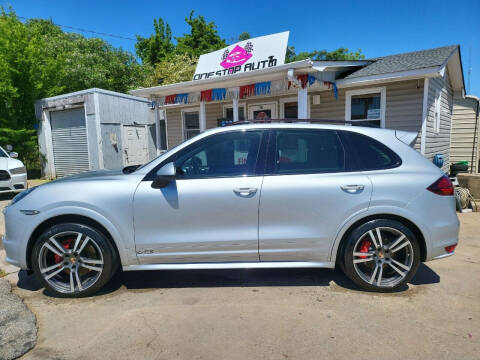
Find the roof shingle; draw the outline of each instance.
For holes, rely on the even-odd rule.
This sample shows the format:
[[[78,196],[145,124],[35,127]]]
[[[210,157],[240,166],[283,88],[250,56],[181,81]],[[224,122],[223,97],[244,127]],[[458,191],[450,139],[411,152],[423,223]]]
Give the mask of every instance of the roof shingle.
[[[360,69],[345,77],[346,79],[399,72],[426,68],[440,66],[444,64],[452,53],[452,52],[458,48],[458,45],[452,45],[443,47],[406,53],[370,59],[372,63]]]

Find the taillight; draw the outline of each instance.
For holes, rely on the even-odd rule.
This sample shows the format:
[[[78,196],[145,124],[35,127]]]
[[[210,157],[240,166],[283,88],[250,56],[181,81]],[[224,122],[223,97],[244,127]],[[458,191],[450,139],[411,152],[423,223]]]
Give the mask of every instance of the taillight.
[[[455,248],[456,248],[457,244],[453,244],[455,245],[452,245],[445,247],[445,251],[448,253],[450,253],[454,252]]]
[[[427,190],[428,190],[438,195],[446,196],[450,196],[454,195],[454,188],[452,183],[450,179],[445,175],[444,175],[428,187]]]

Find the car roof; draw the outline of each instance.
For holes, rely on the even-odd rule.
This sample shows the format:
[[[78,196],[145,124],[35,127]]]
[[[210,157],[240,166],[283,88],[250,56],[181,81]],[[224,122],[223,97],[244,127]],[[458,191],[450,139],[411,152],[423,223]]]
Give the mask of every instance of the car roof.
[[[297,120],[299,121],[291,121],[259,122],[239,122],[226,125],[226,126],[214,128],[206,130],[203,134],[207,135],[208,134],[225,132],[235,130],[267,129],[283,129],[287,128],[292,129],[317,129],[340,130],[344,130],[373,135],[385,135],[388,133],[394,133],[395,130],[382,128],[359,126],[353,126],[342,121],[331,121],[333,124],[326,122],[318,123],[310,122],[307,120],[303,121]]]

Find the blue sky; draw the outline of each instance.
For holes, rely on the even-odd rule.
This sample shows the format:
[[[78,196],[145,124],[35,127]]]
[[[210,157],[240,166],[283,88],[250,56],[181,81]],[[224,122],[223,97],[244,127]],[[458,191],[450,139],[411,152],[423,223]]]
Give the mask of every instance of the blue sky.
[[[134,38],[136,34],[147,36],[152,32],[154,17],[161,17],[170,24],[175,35],[179,36],[189,30],[184,20],[192,9],[210,21],[215,21],[221,36],[226,39],[230,39],[245,31],[255,36],[290,30],[290,43],[299,51],[318,49],[334,50],[339,47],[346,47],[352,50],[361,49],[367,58],[460,43],[466,84],[469,62],[471,57],[471,93],[480,97],[480,0],[460,1],[422,0],[412,1],[308,1],[279,0],[275,1],[244,0],[240,1],[158,1],[138,0],[134,1],[64,0],[60,1],[46,0],[0,0],[1,6],[11,4],[18,15],[29,18],[51,18],[55,23]],[[134,52],[134,41],[101,36],[115,46]]]

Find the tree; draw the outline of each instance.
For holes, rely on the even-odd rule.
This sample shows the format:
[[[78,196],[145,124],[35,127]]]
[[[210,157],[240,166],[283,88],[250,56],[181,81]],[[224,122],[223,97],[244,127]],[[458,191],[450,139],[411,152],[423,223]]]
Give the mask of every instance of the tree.
[[[242,41],[250,39],[251,37],[249,32],[243,32],[239,35],[238,40],[241,41]]]
[[[359,49],[355,52],[350,52],[348,48],[339,48],[336,50],[329,52],[325,50],[315,50],[311,52],[302,52],[297,55],[293,46],[288,46],[287,49],[285,62],[288,63],[295,61],[304,60],[308,58],[315,61],[327,60],[360,60],[366,58],[362,53],[361,49]]]
[[[137,36],[137,41],[135,45],[136,53],[143,63],[147,63],[153,65],[157,63],[173,52],[175,48],[174,44],[172,42],[172,32],[169,24],[164,22],[162,18],[157,19],[159,20],[154,19],[154,34],[148,38],[144,38],[138,35]]]
[[[194,11],[192,10],[189,17],[184,19],[190,27],[190,34],[185,34],[181,37],[176,37],[177,43],[176,49],[175,51],[180,54],[188,54],[195,57],[198,57],[202,54],[217,50],[227,46],[226,42],[218,36],[217,27],[214,22],[207,23],[203,16],[194,17]]]
[[[27,167],[38,167],[38,155],[35,126],[34,102],[39,99],[94,87],[123,92],[142,85],[147,77],[149,68],[137,63],[133,55],[121,49],[114,48],[103,40],[95,38],[86,38],[78,34],[65,33],[50,21],[37,19],[22,23],[11,9],[7,11],[0,6],[0,142],[4,145],[9,142],[19,151],[21,159],[26,162]]]
[[[148,81],[147,86],[165,85],[175,83],[192,80],[197,62],[198,59],[189,54],[179,54],[175,53],[169,55],[155,66],[154,70]]]

